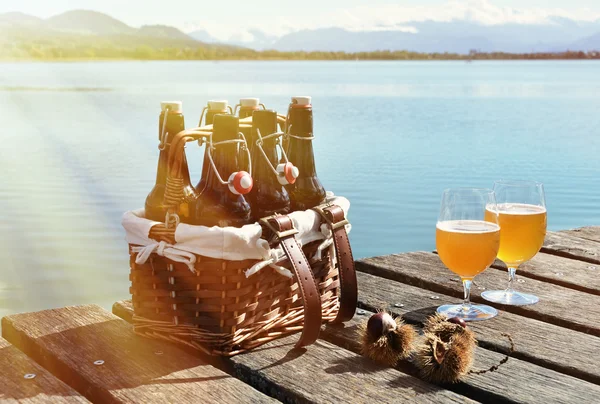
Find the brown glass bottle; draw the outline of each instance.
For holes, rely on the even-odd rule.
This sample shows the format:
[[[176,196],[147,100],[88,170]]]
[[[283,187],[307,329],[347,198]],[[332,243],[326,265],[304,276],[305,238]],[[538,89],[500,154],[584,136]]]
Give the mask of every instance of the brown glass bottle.
[[[229,226],[240,227],[251,222],[251,213],[250,206],[243,195],[236,195],[229,190],[228,186],[221,183],[209,162],[206,178],[206,184],[197,199],[194,220],[194,224],[208,226],[217,226],[224,227]],[[227,143],[215,146],[212,155],[216,168],[220,174],[222,179],[227,180],[232,173],[240,170],[238,159],[238,143]],[[238,139],[239,125],[239,118],[231,115],[219,114],[214,116],[212,139],[213,143],[234,139]]]
[[[325,198],[325,190],[317,176],[314,158],[312,139],[305,139],[313,136],[313,115],[312,106],[310,103],[310,97],[293,97],[289,112],[290,134],[297,137],[290,136],[286,152],[289,160],[299,168],[299,175],[294,184],[287,185],[286,188],[290,196],[292,210],[304,210],[312,208],[322,203]]]
[[[164,198],[168,168],[168,157],[171,143],[174,136],[178,133],[185,129],[184,119],[181,102],[163,102],[161,105],[161,113],[159,117],[159,135],[160,149],[155,186],[147,197],[145,203],[145,217],[155,221],[164,222],[166,217],[167,209],[164,203]],[[185,222],[190,220],[190,201],[194,200],[196,195],[191,183],[186,159],[184,155],[182,168],[184,183],[184,190],[185,200],[180,207],[180,219]],[[161,139],[162,131],[165,120],[166,119],[164,139]]]
[[[253,114],[253,122],[252,135],[250,141],[251,145],[252,171],[254,185],[247,198],[251,205],[253,218],[255,220],[278,213],[285,214],[290,212],[290,200],[288,192],[285,188],[278,180],[269,163],[275,168],[278,163],[278,156],[276,144],[276,138],[271,138],[264,141],[262,147],[270,162],[267,162],[256,143],[258,138],[257,133],[258,128],[262,137],[277,132],[277,115],[276,111],[270,110],[256,110]]]
[[[214,116],[218,114],[225,114],[229,113],[228,106],[228,102],[224,100],[218,101],[214,101],[210,100],[212,101],[208,101],[204,118],[204,125],[209,125],[213,124]],[[200,193],[205,186],[208,167],[209,165],[208,160],[207,151],[205,151],[200,179],[198,183],[195,188],[196,192]],[[202,118],[199,123],[199,126],[203,126]]]

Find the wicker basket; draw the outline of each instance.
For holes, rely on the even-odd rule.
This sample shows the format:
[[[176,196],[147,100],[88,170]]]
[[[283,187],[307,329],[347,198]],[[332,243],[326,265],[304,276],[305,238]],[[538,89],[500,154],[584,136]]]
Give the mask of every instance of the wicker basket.
[[[275,339],[303,330],[306,326],[303,293],[306,288],[299,285],[298,277],[287,278],[268,266],[248,278],[244,272],[259,261],[254,260],[232,261],[196,255],[195,274],[187,265],[153,253],[144,264],[135,263],[137,254],[130,245],[131,291],[134,310],[134,332],[147,337],[163,339],[188,345],[210,355],[231,356],[248,350]],[[329,248],[316,255],[320,240],[303,246],[302,251],[310,260],[310,265],[320,300],[322,323],[340,320],[339,316],[341,280],[337,262],[345,259],[345,278],[353,281],[355,286],[344,288],[350,290],[349,297],[345,303],[347,313],[350,305],[352,315],[356,304],[355,277],[351,252],[335,260]],[[170,210],[174,217],[183,200],[180,162],[185,142],[199,139],[198,135],[191,131],[185,131],[176,136],[172,144],[169,162],[170,173],[165,198],[172,206]],[[149,236],[158,241],[165,241],[174,245],[175,226],[168,223],[152,227]],[[293,270],[288,258],[276,264]],[[332,223],[323,216],[325,222]]]

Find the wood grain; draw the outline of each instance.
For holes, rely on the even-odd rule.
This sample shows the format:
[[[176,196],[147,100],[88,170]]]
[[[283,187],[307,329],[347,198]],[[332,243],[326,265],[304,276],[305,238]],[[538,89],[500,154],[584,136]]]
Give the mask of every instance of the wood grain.
[[[600,243],[586,239],[574,236],[570,234],[558,232],[548,232],[543,246],[541,251],[547,253],[569,258],[583,261],[595,264],[600,264]]]
[[[590,334],[600,336],[600,296],[594,295],[532,279],[519,278],[515,288],[521,291],[535,294],[540,298],[540,302],[534,305],[526,306],[514,306],[491,304],[503,310],[540,320]],[[447,269],[436,254],[425,252],[415,252],[370,258],[357,262],[357,269],[379,276],[457,297],[462,298],[463,289],[458,277]],[[472,290],[472,301],[477,302],[484,302],[489,305],[480,295],[483,290],[498,289],[504,289],[507,283],[507,275],[497,270],[488,270],[476,276]],[[573,306],[577,306],[578,313],[573,311]]]
[[[592,264],[588,262],[581,261],[544,253],[539,253],[532,259],[519,266],[516,276],[520,276],[554,284],[593,294],[600,295],[600,265]],[[491,267],[504,271],[507,275],[507,269],[505,264],[498,260]]]
[[[24,403],[28,404],[45,403],[88,403],[88,400],[64,383],[50,374],[50,373],[5,340],[0,337],[0,402],[5,403]],[[33,379],[24,379],[26,374],[35,374]]]
[[[172,345],[138,337],[133,333],[131,325],[95,305],[88,305],[6,316],[2,321],[2,331],[5,338],[59,378],[92,401],[106,403],[126,402],[147,403],[170,402],[198,403],[249,402],[272,402],[272,399],[196,357],[188,354]],[[93,363],[98,360],[103,360],[104,364],[98,366]]]
[[[444,387],[475,400],[485,402],[534,402],[542,399],[547,403],[564,403],[568,391],[572,399],[583,400],[589,400],[591,395],[600,393],[600,387],[578,379],[513,357],[496,372],[488,373],[484,375],[470,375],[464,382]],[[331,324],[324,326],[320,337],[329,342],[359,354],[359,343],[357,337],[359,324],[367,320],[372,313],[363,309],[363,314],[357,315],[350,321],[344,324],[336,325]],[[474,369],[486,369],[498,363],[505,355],[478,346],[476,350]],[[114,313],[125,319],[131,319],[133,309],[130,301],[116,302],[113,308]],[[399,367],[404,372],[416,376],[416,369],[411,365],[405,363]],[[425,315],[408,315],[412,322],[418,322],[425,319]],[[500,337],[496,342],[506,350],[507,346]],[[366,274],[358,274],[362,278],[366,277],[377,278]],[[397,314],[401,314],[404,310],[395,308]],[[499,336],[499,331],[493,330],[493,336]],[[577,391],[572,395],[570,386]],[[485,329],[480,333],[489,334]],[[361,287],[365,284],[361,281]]]
[[[439,387],[427,383],[405,373],[376,364],[365,358],[325,341],[320,340],[305,349],[293,349],[297,337],[296,335],[273,341],[250,352],[226,359],[238,377],[258,389],[284,402],[295,403],[374,403],[397,402],[472,402],[465,397]],[[116,303],[113,307],[114,313],[127,319],[131,318],[132,309],[130,301]]]
[[[600,367],[597,363],[597,352],[600,352],[600,338],[544,322],[506,312],[500,311],[499,315],[492,320],[470,323],[470,327],[476,332],[481,346],[498,352],[507,352],[507,347],[500,333],[509,332],[516,343],[515,357],[570,375],[589,381],[600,384]],[[373,309],[385,308],[413,323],[421,323],[428,316],[434,313],[439,305],[460,302],[460,298],[443,294],[438,291],[434,292],[398,282],[393,282],[365,273],[359,273],[359,300],[365,307]],[[365,265],[365,261],[357,262],[357,268],[400,278],[387,267],[369,266]],[[440,278],[440,283],[454,284],[449,273],[445,279]],[[423,266],[423,272],[432,270]],[[412,264],[409,260],[402,268]],[[394,304],[404,304],[400,309]]]
[[[600,226],[587,226],[585,227],[567,230],[562,230],[557,233],[559,233],[581,238],[597,242],[600,242]]]
[[[487,373],[483,375],[468,375],[463,382],[445,387],[454,391],[468,396],[481,402],[529,402],[564,403],[570,400],[587,402],[595,398],[600,390],[600,386],[515,358],[510,358],[507,363],[501,366],[498,371]],[[366,311],[363,315],[359,315],[344,325],[327,325],[322,332],[322,337],[333,343],[358,353],[361,346],[355,336],[358,331],[358,326],[369,318],[372,312]],[[488,369],[506,356],[477,346],[474,357],[473,369]],[[415,372],[415,367],[404,363],[401,369]]]

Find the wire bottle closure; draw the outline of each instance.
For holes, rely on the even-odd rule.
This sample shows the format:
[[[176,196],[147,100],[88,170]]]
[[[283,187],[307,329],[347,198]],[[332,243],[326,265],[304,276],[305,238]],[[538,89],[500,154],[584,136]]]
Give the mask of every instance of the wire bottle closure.
[[[201,115],[198,126],[200,127],[202,126],[202,122],[204,118],[205,114],[208,109],[208,108],[206,105],[202,110]],[[231,106],[227,106],[227,108],[232,115],[234,115],[234,111]],[[225,112],[225,110],[223,110],[219,112]]]
[[[237,104],[236,104],[233,110],[232,114],[235,115],[237,112],[240,107],[241,109],[241,104],[239,103]],[[266,110],[266,107],[264,103],[259,103],[258,105],[260,108],[261,106],[263,110]],[[230,108],[231,110],[231,107],[227,107]]]
[[[229,189],[233,194],[242,195],[249,193],[253,186],[253,180],[251,174],[251,157],[244,133],[238,132],[238,139],[233,139],[212,143],[212,136],[204,136],[197,140],[201,147],[203,143],[207,143],[207,155],[209,160],[210,166],[214,172],[219,182],[223,185],[227,185]],[[232,173],[229,177],[227,181],[223,180],[214,162],[212,155],[212,151],[219,145],[237,143],[241,144],[241,148],[245,151],[248,157],[249,169],[250,173],[242,170]]]
[[[262,137],[259,129],[256,127],[257,139],[256,144],[266,162],[277,178],[279,183],[282,185],[294,184],[299,174],[299,169],[289,161],[284,149],[281,144],[280,138],[286,135],[282,132],[276,132]],[[281,163],[274,167],[265,152],[262,146],[264,141],[271,138],[275,138],[276,146],[280,149],[285,162],[286,163]]]

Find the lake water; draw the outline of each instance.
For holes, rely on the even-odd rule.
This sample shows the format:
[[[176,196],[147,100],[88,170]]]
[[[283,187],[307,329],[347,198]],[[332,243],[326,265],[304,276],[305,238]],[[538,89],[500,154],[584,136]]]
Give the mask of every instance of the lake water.
[[[182,99],[188,127],[195,126],[207,99],[227,99],[234,104],[240,97],[257,96],[270,107],[284,113],[291,95],[313,95],[317,171],[327,189],[351,199],[352,245],[357,257],[435,248],[435,226],[442,189],[454,186],[491,186],[495,178],[534,179],[546,184],[549,229],[555,230],[600,223],[600,63],[591,61],[503,62],[153,62],[0,64],[0,121],[2,125],[0,161],[0,314],[95,302],[109,309],[114,301],[128,297],[128,252],[120,222],[123,211],[141,207],[154,181],[157,156],[157,121],[160,100]],[[188,157],[195,179],[200,171],[201,152],[189,146]]]

